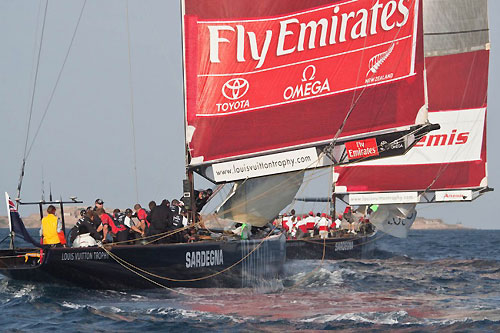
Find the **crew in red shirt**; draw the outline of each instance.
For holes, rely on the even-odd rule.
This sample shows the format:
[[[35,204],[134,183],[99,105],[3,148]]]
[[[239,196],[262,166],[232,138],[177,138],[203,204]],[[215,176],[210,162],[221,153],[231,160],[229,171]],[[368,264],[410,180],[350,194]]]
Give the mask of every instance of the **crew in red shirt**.
[[[115,238],[118,234],[118,233],[122,231],[127,230],[126,226],[123,225],[117,226],[114,221],[112,217],[108,214],[107,214],[103,208],[96,208],[96,213],[99,217],[100,218],[104,228],[102,229],[104,230],[103,234],[103,241],[106,241],[106,238],[108,230],[111,230],[112,235],[113,233],[113,238]]]
[[[134,209],[136,213],[136,215],[140,222],[139,228],[144,232],[145,232],[147,228],[149,228],[150,223],[147,220],[147,212],[142,208],[140,204],[135,204],[134,207]]]

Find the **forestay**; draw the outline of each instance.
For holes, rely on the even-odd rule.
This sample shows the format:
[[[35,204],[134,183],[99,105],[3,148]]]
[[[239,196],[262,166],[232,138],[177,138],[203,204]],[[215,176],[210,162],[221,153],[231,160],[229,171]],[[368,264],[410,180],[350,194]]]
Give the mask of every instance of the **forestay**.
[[[440,201],[468,201],[475,198],[487,189],[486,150],[486,118],[489,56],[489,42],[486,0],[424,0],[425,61],[427,78],[429,105],[429,121],[441,124],[441,129],[422,137],[419,143],[404,156],[363,163],[353,166],[335,168],[337,180],[336,193],[348,193],[350,204],[393,203],[410,203]]]
[[[183,16],[186,134],[189,167],[216,182],[226,182],[317,167],[322,148],[334,139],[346,143],[341,153],[349,155],[347,162],[381,156],[379,135],[393,133],[427,121],[425,102],[423,68],[424,67],[421,4],[420,0],[345,0],[341,1],[323,0],[296,1],[282,0],[245,1],[241,0],[183,0]],[[405,141],[400,154],[412,143]]]

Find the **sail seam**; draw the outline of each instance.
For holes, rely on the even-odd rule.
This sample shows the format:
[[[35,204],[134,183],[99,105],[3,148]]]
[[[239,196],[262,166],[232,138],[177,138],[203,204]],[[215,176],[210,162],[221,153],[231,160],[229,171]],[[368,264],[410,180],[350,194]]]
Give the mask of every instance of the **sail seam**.
[[[491,30],[487,28],[486,29],[482,29],[466,30],[459,31],[443,32],[436,32],[424,33],[424,36],[432,36],[449,35],[460,34],[469,33],[484,32],[488,32]]]

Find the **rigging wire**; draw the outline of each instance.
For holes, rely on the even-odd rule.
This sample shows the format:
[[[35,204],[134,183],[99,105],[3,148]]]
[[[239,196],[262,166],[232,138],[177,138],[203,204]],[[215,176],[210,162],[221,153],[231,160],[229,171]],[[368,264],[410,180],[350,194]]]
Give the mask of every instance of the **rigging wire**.
[[[49,0],[46,0],[42,25],[41,35],[36,64],[35,72],[35,76],[33,86],[29,111],[28,122],[26,132],[25,144],[24,146],[23,157],[21,169],[17,190],[17,199],[20,195],[25,168],[27,156],[27,149],[29,137],[29,133],[31,124],[34,102],[35,95],[36,91],[36,87],[38,79],[39,67],[41,55],[41,51],[43,44],[43,35],[44,37],[46,19],[48,8],[48,4]],[[19,204],[17,202],[17,207]]]
[[[32,66],[31,71],[30,82],[34,82],[34,78],[36,69],[37,50],[39,35],[40,27],[41,29],[40,19],[43,10],[42,5],[42,1],[39,1],[39,3],[37,15],[35,23],[36,21],[37,23],[36,28],[34,36],[34,43],[32,53]],[[31,99],[29,99],[28,98],[26,107],[27,111],[27,122],[29,121],[30,117],[30,107]],[[33,86],[30,86],[29,96],[33,93]],[[25,125],[28,126],[28,123]]]
[[[64,69],[78,29],[87,0],[84,0],[80,14],[76,25],[67,51],[62,65],[57,77],[56,82],[52,91],[50,97],[36,131],[28,148],[28,142],[32,115],[37,81],[41,50],[42,48],[48,4],[48,0],[47,0],[44,13],[40,45],[38,55],[36,70],[29,116],[28,127],[27,125],[25,146],[23,156],[21,171],[18,184],[17,193],[17,198],[20,197],[26,162],[31,152],[42,125],[52,101],[63,71]]]
[[[86,4],[87,0],[84,0],[75,28],[73,32],[71,40],[66,53],[65,57],[54,86],[50,95],[49,100],[46,106],[42,117],[38,126],[35,134],[32,140],[27,154],[26,159],[28,158],[38,135],[52,101],[54,96],[60,80],[66,64],[77,32],[80,24],[81,20]]]
[[[134,170],[135,186],[136,198],[136,202],[139,202],[138,177],[137,174],[137,162],[136,139],[135,123],[134,108],[134,98],[132,79],[132,73],[131,50],[130,26],[129,21],[129,4],[128,0],[126,2],[126,14],[128,49],[129,74],[130,103],[131,119],[132,124],[133,144],[133,150]]]

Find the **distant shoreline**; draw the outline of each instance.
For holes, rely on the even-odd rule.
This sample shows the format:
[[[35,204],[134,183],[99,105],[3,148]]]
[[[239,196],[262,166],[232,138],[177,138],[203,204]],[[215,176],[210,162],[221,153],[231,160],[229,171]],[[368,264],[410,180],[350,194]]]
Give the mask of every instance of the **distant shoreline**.
[[[440,219],[430,219],[421,217],[417,217],[411,228],[411,229],[416,230],[459,230],[474,229],[472,228],[463,226],[462,224],[447,224]]]

